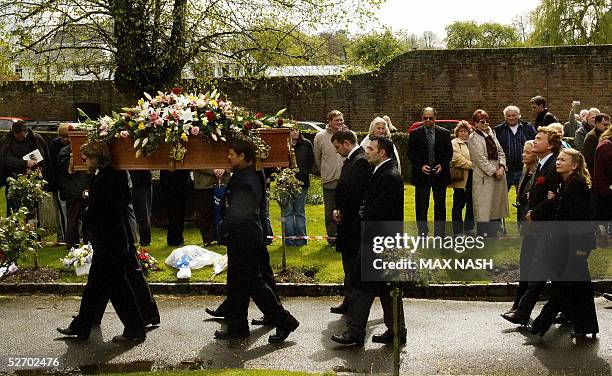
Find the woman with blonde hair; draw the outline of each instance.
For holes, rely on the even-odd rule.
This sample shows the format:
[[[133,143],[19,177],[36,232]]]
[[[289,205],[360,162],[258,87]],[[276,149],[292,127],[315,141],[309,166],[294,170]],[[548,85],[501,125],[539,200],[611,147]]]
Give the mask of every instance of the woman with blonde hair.
[[[560,123],[553,123],[548,125],[549,128],[551,128],[557,132],[560,136],[562,140],[561,139],[562,147],[563,149],[567,148],[571,148],[571,146],[568,142],[563,140],[564,134],[564,126]]]
[[[367,136],[361,141],[360,146],[365,150],[369,144],[371,136],[391,138],[391,131],[387,122],[384,118],[379,117],[375,117],[371,123],[369,128],[369,132]],[[393,157],[397,163],[398,170],[401,174],[401,169],[398,151],[394,144],[394,152]]]
[[[453,190],[452,223],[453,227],[453,234],[456,236],[467,232],[471,232],[474,228],[474,218],[472,200],[472,163],[470,159],[470,153],[467,144],[471,131],[471,126],[467,121],[461,120],[454,129],[455,138],[451,142],[453,152],[450,164],[451,172],[451,186]],[[466,210],[465,220],[461,217],[464,206]]]
[[[548,199],[554,203],[553,219],[555,223],[551,228],[551,245],[549,249],[549,262],[551,274],[551,297],[531,326],[529,331],[542,337],[552,324],[559,312],[563,312],[574,325],[573,338],[584,338],[589,334],[595,337],[598,332],[598,325],[594,302],[593,292],[587,259],[589,254],[595,247],[594,229],[590,221],[590,178],[583,155],[575,149],[570,148],[561,150],[556,161],[556,169],[562,180],[556,192],[548,191]]]
[[[467,143],[473,168],[473,183],[472,192],[474,213],[478,234],[490,237],[497,237],[497,227],[495,223],[508,216],[508,190],[505,176],[506,160],[504,152],[494,132],[489,125],[489,116],[486,111],[479,109],[474,112],[472,119],[476,127],[475,131],[471,134]]]

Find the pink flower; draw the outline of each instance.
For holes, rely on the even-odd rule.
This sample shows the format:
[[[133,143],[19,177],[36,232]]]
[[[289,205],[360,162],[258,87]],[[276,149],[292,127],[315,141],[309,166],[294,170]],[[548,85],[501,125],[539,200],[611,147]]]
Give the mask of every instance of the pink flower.
[[[159,126],[161,126],[163,124],[164,120],[162,118],[158,118],[154,123],[154,125]]]
[[[106,123],[102,123],[99,128],[102,131],[107,131],[108,129],[108,125]]]
[[[126,138],[130,135],[129,134],[128,131],[124,130],[120,132],[121,137]]]
[[[108,135],[108,132],[107,131],[103,131],[101,132],[100,133],[100,137],[104,137]]]
[[[154,123],[158,118],[159,120],[159,115],[158,113],[154,111],[155,112],[153,112],[149,115],[149,119],[151,123]]]
[[[200,130],[199,127],[195,126],[193,126],[192,128],[191,126],[191,129],[190,133],[195,136],[198,135]]]

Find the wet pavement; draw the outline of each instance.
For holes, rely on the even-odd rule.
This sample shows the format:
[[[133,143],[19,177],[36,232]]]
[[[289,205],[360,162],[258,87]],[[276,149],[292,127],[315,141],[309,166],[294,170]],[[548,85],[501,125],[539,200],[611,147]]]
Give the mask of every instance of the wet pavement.
[[[9,296],[0,298],[0,372],[16,371],[8,366],[8,357],[40,357],[59,358],[62,371],[78,373],[118,372],[174,369],[227,368],[264,368],[289,370],[370,373],[392,373],[393,358],[390,346],[370,343],[371,334],[384,332],[380,304],[375,300],[368,327],[368,339],[364,348],[339,346],[330,340],[331,335],[341,333],[345,324],[339,316],[329,313],[329,307],[339,303],[340,298],[285,298],[283,303],[302,323],[283,345],[269,345],[267,339],[273,329],[252,326],[251,337],[245,340],[222,341],[213,339],[213,332],[222,325],[205,314],[204,307],[217,307],[221,297],[158,297],[162,320],[161,326],[149,332],[146,342],[133,347],[111,343],[111,338],[121,332],[122,326],[109,304],[101,328],[94,329],[88,342],[77,342],[63,339],[54,329],[59,326],[66,326],[79,305],[79,297],[45,296]],[[550,375],[565,374],[610,375],[612,360],[612,304],[598,297],[597,302],[600,331],[597,340],[571,341],[568,328],[554,326],[542,340],[518,329],[498,316],[510,306],[507,302],[455,301],[404,299],[409,342],[402,350],[401,372],[407,374],[459,374]],[[260,317],[258,310],[251,304],[250,318]],[[540,303],[534,312],[539,312]]]

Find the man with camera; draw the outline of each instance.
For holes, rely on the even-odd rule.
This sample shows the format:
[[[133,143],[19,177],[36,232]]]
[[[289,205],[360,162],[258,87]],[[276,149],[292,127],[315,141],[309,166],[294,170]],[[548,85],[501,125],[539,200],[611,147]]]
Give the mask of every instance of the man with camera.
[[[423,126],[417,128],[409,136],[408,158],[411,160],[413,168],[411,182],[415,187],[415,201],[416,217],[419,235],[428,235],[427,215],[429,206],[430,191],[433,191],[434,205],[434,236],[444,236],[445,231],[446,209],[445,203],[446,195],[446,187],[451,183],[449,166],[452,158],[452,149],[450,131],[435,125],[436,111],[431,107],[425,107],[422,112]]]

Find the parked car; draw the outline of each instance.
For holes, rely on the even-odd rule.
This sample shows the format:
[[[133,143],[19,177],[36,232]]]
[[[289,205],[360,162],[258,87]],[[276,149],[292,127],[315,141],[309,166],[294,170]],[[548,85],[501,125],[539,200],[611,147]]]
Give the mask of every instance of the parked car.
[[[296,121],[296,123],[300,129],[300,130],[305,131],[310,131],[317,132],[322,130],[325,129],[326,125],[325,123],[314,121]]]
[[[436,119],[435,124],[448,130],[452,133],[454,129],[460,121],[461,120],[437,120]],[[423,124],[422,120],[421,121],[415,122],[408,128],[407,132],[410,133]]]
[[[65,122],[55,121],[27,121],[26,124],[28,128],[34,131],[40,132],[41,131],[52,132],[56,132],[60,124]]]
[[[12,128],[12,124],[17,121],[21,120],[26,121],[30,120],[29,118],[17,117],[0,117],[0,130],[11,130]]]

